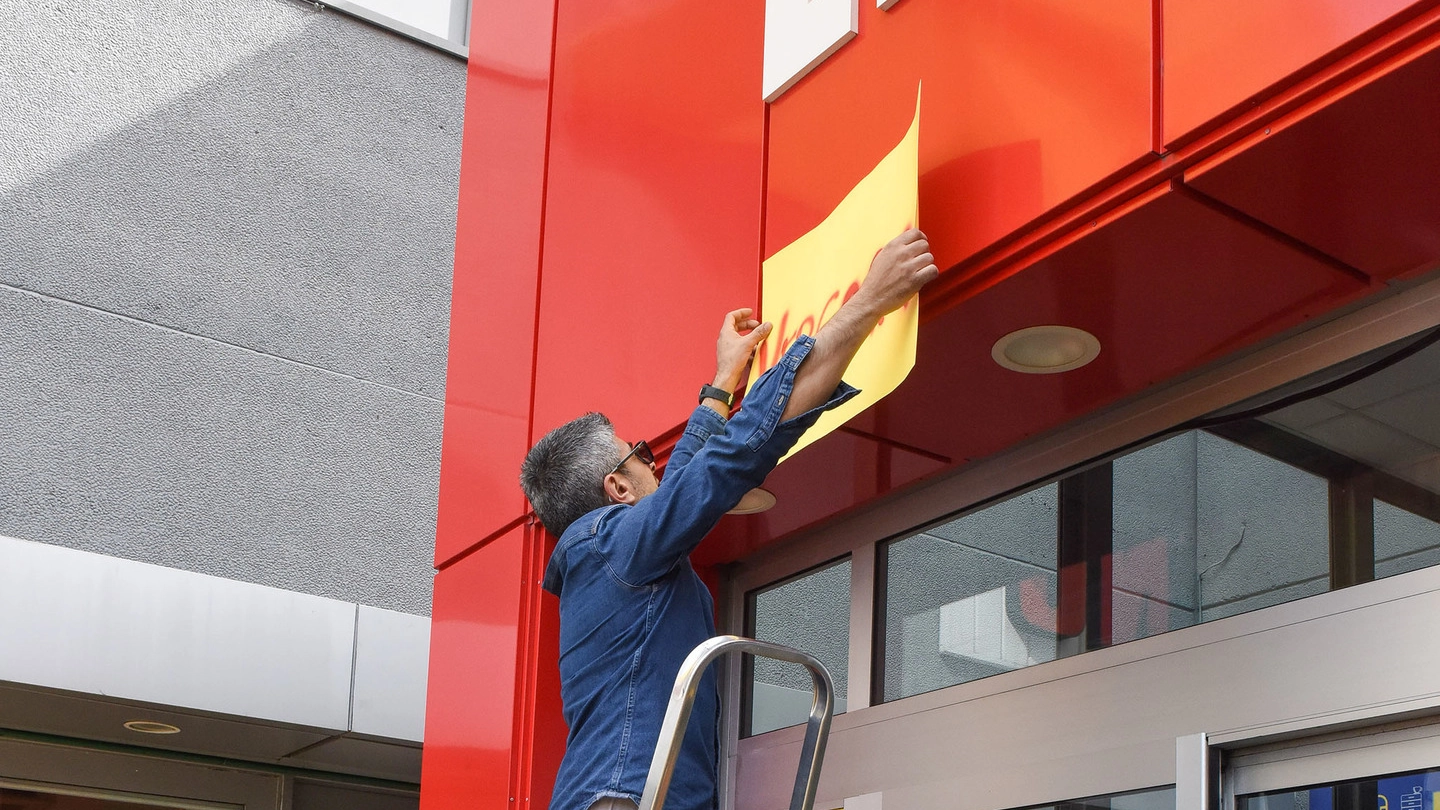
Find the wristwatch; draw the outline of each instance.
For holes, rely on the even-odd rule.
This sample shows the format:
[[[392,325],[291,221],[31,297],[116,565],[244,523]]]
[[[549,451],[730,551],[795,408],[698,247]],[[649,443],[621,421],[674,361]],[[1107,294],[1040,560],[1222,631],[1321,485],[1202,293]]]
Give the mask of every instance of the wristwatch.
[[[708,398],[712,398],[722,402],[728,407],[733,404],[733,394],[713,385],[706,384],[702,386],[699,395],[699,402],[703,404],[704,400]]]

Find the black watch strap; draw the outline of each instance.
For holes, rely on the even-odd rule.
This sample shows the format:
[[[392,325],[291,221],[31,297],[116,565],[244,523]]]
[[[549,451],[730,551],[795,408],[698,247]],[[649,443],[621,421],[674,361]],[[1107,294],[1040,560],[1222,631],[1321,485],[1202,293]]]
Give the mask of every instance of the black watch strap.
[[[699,395],[699,401],[703,404],[704,400],[708,398],[712,398],[722,402],[728,407],[733,404],[733,394],[713,385],[706,384],[702,386]]]

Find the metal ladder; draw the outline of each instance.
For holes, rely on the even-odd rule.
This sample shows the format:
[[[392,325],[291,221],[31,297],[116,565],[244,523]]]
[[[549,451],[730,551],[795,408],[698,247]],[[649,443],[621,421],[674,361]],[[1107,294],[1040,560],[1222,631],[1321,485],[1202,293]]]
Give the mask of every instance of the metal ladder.
[[[833,683],[828,672],[818,659],[804,652],[777,644],[736,636],[717,636],[702,643],[689,654],[679,670],[663,722],[638,810],[662,810],[679,751],[679,745],[690,716],[701,677],[710,663],[726,653],[744,653],[799,664],[810,670],[813,686],[813,698],[800,758],[800,762],[789,810],[812,810],[833,712]]]

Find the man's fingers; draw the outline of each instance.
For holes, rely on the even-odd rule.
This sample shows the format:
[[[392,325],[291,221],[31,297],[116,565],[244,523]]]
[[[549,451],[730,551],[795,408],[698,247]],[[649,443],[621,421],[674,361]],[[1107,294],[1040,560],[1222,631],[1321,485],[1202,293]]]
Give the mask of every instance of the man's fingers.
[[[910,228],[898,234],[887,244],[896,246],[908,244],[920,239],[924,238],[924,233],[915,228]]]
[[[741,325],[752,320],[753,309],[747,307],[731,311],[726,314],[722,326],[722,331],[729,330],[741,331],[747,327]]]
[[[753,348],[765,339],[772,330],[773,326],[770,322],[758,323],[749,334],[744,336],[748,345]]]

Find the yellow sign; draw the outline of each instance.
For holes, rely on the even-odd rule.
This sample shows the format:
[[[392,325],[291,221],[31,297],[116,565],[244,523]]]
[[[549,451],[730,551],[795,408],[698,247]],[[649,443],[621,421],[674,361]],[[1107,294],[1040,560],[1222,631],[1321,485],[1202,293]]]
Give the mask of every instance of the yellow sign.
[[[848,298],[856,293],[876,253],[897,234],[917,225],[918,181],[919,93],[912,125],[898,145],[854,187],[824,221],[762,263],[763,313],[774,325],[772,335],[759,347],[751,374],[750,383],[780,359],[793,340],[803,334],[814,335]],[[914,364],[919,312],[918,297],[884,318],[860,348],[844,378],[863,392],[837,409],[825,413],[788,454],[786,458],[840,426],[890,393],[905,379]]]

